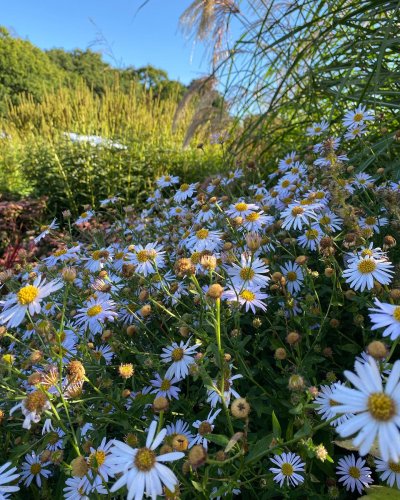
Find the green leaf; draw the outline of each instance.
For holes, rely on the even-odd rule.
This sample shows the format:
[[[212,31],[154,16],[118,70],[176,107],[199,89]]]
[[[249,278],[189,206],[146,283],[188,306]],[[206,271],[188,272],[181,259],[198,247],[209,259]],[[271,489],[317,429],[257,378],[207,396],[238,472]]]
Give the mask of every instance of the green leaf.
[[[281,427],[279,422],[274,411],[272,411],[272,420],[273,436],[276,438],[280,438],[281,436]]]
[[[272,434],[269,435],[257,441],[254,446],[251,446],[250,449],[249,453],[246,458],[246,462],[257,460],[263,457],[267,449],[269,449],[273,436]]]
[[[400,491],[396,489],[382,486],[375,485],[366,489],[366,494],[358,498],[368,498],[368,500],[400,500]]]
[[[204,493],[205,491],[205,490],[202,484],[193,480],[191,482],[195,490]]]
[[[226,447],[229,442],[229,438],[224,435],[214,434],[208,434],[205,436],[207,440],[216,444],[220,446]]]

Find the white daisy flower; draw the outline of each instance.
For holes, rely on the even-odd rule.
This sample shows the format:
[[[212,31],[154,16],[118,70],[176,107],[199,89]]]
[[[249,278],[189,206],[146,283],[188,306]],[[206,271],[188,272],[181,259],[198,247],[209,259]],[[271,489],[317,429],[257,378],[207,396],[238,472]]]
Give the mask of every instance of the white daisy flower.
[[[397,489],[400,489],[400,462],[394,462],[390,461],[388,462],[378,458],[376,458],[375,461],[376,470],[379,474],[381,480],[386,482],[389,486],[393,488],[395,482]]]
[[[324,132],[329,128],[329,123],[325,120],[320,121],[322,122],[317,123],[313,123],[312,126],[307,128],[306,136],[313,137],[321,135]]]
[[[374,119],[372,112],[368,110],[365,106],[360,105],[353,111],[347,111],[343,119],[343,125],[348,128],[352,128],[360,125],[365,123],[366,121],[370,121]]]
[[[330,233],[336,231],[340,231],[342,228],[343,220],[335,214],[329,210],[325,210],[322,214],[318,214],[318,218],[317,221],[321,228],[325,233]]]
[[[34,239],[35,244],[37,244],[40,240],[44,238],[49,234],[51,230],[56,229],[59,227],[59,226],[55,217],[52,222],[47,226],[42,227],[41,229],[41,233],[36,237]]]
[[[222,232],[203,228],[191,234],[187,237],[185,241],[185,245],[190,251],[197,252],[201,252],[205,250],[212,252],[218,249],[222,246],[223,242],[221,238],[222,236]]]
[[[345,371],[346,378],[354,385],[355,389],[343,386],[336,386],[331,397],[339,404],[331,409],[337,414],[351,413],[355,415],[338,426],[337,431],[343,438],[356,434],[353,443],[359,450],[360,455],[364,455],[369,452],[376,438],[377,439],[381,456],[385,460],[399,461],[400,457],[400,361],[396,361],[387,380],[385,388],[383,388],[382,379],[377,364],[373,358],[369,356],[369,363],[355,362],[355,372]]]
[[[156,379],[149,381],[154,389],[150,392],[153,394],[156,394],[156,398],[161,397],[165,397],[171,400],[174,398],[179,400],[179,393],[181,389],[173,385],[179,381],[178,379],[165,377],[162,379],[160,375],[157,372],[155,375]]]
[[[278,467],[271,467],[269,470],[276,475],[272,478],[282,487],[285,482],[289,486],[295,487],[304,482],[304,476],[298,473],[304,472],[305,468],[305,464],[297,454],[290,452],[288,453],[283,453],[280,455],[276,455],[270,460]]]
[[[82,224],[88,222],[92,219],[94,215],[94,211],[89,210],[87,211],[82,213],[78,219],[75,222],[76,225]]]
[[[106,263],[111,261],[112,259],[111,253],[107,249],[103,248],[93,251],[90,255],[90,257],[85,257],[81,260],[85,261],[84,267],[93,273],[97,272],[103,269]]]
[[[89,497],[86,495],[84,486],[85,484],[86,477],[71,477],[66,480],[66,485],[63,490],[64,494],[64,500],[89,500]]]
[[[185,183],[180,186],[179,190],[176,191],[173,198],[175,202],[180,203],[184,201],[189,198],[192,198],[196,191],[196,184],[189,184]]]
[[[103,330],[105,321],[114,321],[118,314],[115,310],[115,303],[111,300],[106,299],[107,296],[101,296],[97,298],[92,298],[87,301],[85,307],[79,308],[75,317],[76,325],[85,331],[87,328],[93,334],[99,333]]]
[[[109,345],[105,344],[94,348],[91,353],[94,358],[99,361],[102,359],[104,359],[106,365],[110,364],[114,355],[114,353],[112,349]]]
[[[0,303],[3,307],[3,311],[0,315],[0,324],[7,324],[7,327],[16,327],[20,325],[24,319],[27,312],[32,316],[41,312],[41,306],[40,302],[46,297],[63,287],[63,282],[59,280],[54,280],[45,284],[45,280],[39,275],[35,280],[32,285],[26,285],[20,289],[17,293],[10,298],[4,301],[0,301]]]
[[[248,231],[259,232],[262,228],[266,226],[270,226],[274,221],[274,217],[266,215],[261,211],[257,212],[253,212],[245,216],[243,222],[243,227]]]
[[[47,479],[51,475],[51,471],[50,471],[45,468],[52,463],[48,461],[43,463],[39,455],[38,457],[33,450],[32,453],[25,455],[25,461],[21,467],[22,471],[21,476],[21,481],[24,481],[24,486],[29,487],[34,478],[39,489],[42,484],[42,480],[41,476]]]
[[[332,400],[332,395],[336,386],[341,385],[341,382],[337,382],[329,386],[325,385],[321,386],[321,390],[319,391],[318,396],[314,399],[314,403],[316,406],[316,412],[321,415],[322,420],[330,420],[336,417],[338,417],[329,424],[335,427],[340,424],[349,419],[352,415],[347,413],[343,415],[338,415],[332,409],[338,404],[333,398]]]
[[[135,245],[135,251],[128,254],[129,263],[136,266],[135,272],[144,276],[156,273],[158,269],[162,269],[165,265],[164,258],[165,260],[165,251],[163,251],[161,246],[156,243],[149,243],[144,246],[142,245]]]
[[[311,220],[316,220],[317,216],[314,209],[318,207],[318,205],[303,205],[300,203],[296,202],[290,204],[281,214],[280,216],[283,220],[282,229],[301,229],[305,226],[309,226]]]
[[[303,235],[297,237],[297,241],[300,247],[309,249],[313,251],[317,250],[320,242],[323,236],[323,234],[321,230],[317,224],[312,224],[311,228],[307,229]]]
[[[111,197],[101,200],[100,201],[100,206],[103,207],[110,205],[108,204],[113,204],[119,201],[119,197],[117,196],[111,196]]]
[[[13,482],[20,477],[20,473],[15,473],[17,470],[17,468],[12,466],[11,462],[8,462],[0,466],[0,499],[4,498],[4,499],[8,498],[8,494],[16,492],[20,490],[19,486],[15,485],[7,485]]]
[[[156,180],[156,183],[159,188],[163,188],[171,186],[178,183],[179,182],[179,178],[178,176],[164,175],[162,176]]]
[[[355,138],[356,137],[360,137],[368,132],[367,131],[365,124],[360,124],[348,129],[344,136],[346,140],[351,140]]]
[[[388,219],[384,217],[370,216],[364,217],[366,218],[360,217],[359,219],[359,223],[360,227],[364,229],[364,228],[373,230],[373,232],[379,234],[380,232],[380,228],[387,226],[388,222]]]
[[[369,315],[370,319],[373,324],[370,330],[375,330],[381,328],[385,328],[382,334],[385,338],[389,336],[392,341],[396,340],[400,335],[400,306],[396,306],[391,304],[381,302],[375,297],[375,308],[368,308],[373,313]]]
[[[185,436],[188,440],[190,442],[194,437],[194,435],[190,432],[189,425],[189,424],[181,419],[178,419],[175,423],[169,424],[166,425],[166,428],[167,432],[166,436],[175,436],[180,434]]]
[[[112,487],[110,491],[113,493],[125,485],[127,488],[127,500],[140,499],[145,495],[151,496],[154,500],[157,496],[163,496],[163,485],[171,491],[175,490],[178,480],[173,472],[160,462],[170,462],[181,459],[185,454],[181,452],[172,452],[157,456],[154,450],[159,446],[165,437],[166,433],[166,429],[161,430],[155,437],[157,422],[153,421],[150,426],[147,437],[145,447],[139,448],[132,448],[123,442],[114,439],[110,460],[112,474],[122,474]]]
[[[353,454],[342,458],[338,461],[337,474],[339,476],[339,482],[342,482],[348,492],[350,489],[353,493],[357,489],[358,493],[361,494],[364,488],[369,486],[374,481],[371,477],[371,471],[369,467],[365,467],[365,460],[359,457],[356,459],[355,455]]]
[[[208,441],[205,436],[212,433],[214,428],[214,422],[216,418],[221,411],[221,409],[216,410],[213,414],[213,408],[208,415],[206,420],[203,421],[199,420],[195,421],[192,425],[197,429],[198,429],[197,434],[192,440],[189,444],[189,448],[197,444],[202,445],[207,451],[208,447]]]
[[[368,174],[362,172],[357,174],[356,173],[353,183],[354,186],[360,188],[365,188],[366,186],[374,183],[374,178],[372,177]]]
[[[101,442],[97,448],[90,447],[90,454],[87,460],[88,465],[93,472],[98,475],[96,477],[102,478],[103,481],[107,482],[109,478],[113,476],[111,469],[111,448],[113,444],[112,440],[107,443],[107,439],[104,437]]]
[[[303,285],[304,277],[303,272],[300,266],[295,262],[287,262],[281,267],[281,271],[286,280],[286,286],[289,292],[293,295],[298,293],[301,289],[302,283]]]
[[[230,302],[238,302],[241,306],[245,305],[246,313],[250,309],[255,315],[257,307],[264,311],[267,309],[266,304],[261,300],[269,297],[269,295],[262,292],[261,291],[260,287],[249,287],[243,288],[237,289],[233,288],[229,289],[223,292],[222,298]]]
[[[247,203],[243,201],[239,201],[235,204],[231,204],[227,211],[226,209],[226,214],[231,218],[241,217],[243,218],[255,211],[259,210],[259,208],[256,204],[248,203]]]
[[[374,284],[374,280],[383,285],[386,285],[390,283],[392,279],[393,269],[392,271],[393,265],[389,262],[383,259],[375,259],[367,255],[364,257],[359,257],[352,259],[348,262],[348,268],[343,271],[342,275],[346,280],[352,289],[361,291],[373,289]]]
[[[227,272],[235,286],[239,287],[244,286],[256,286],[263,287],[267,285],[269,281],[269,277],[265,275],[270,271],[268,267],[260,258],[253,258],[245,253],[241,254],[241,264],[239,265],[232,263],[232,266],[227,268]]]
[[[229,406],[232,395],[236,398],[240,398],[240,394],[234,389],[233,384],[233,380],[240,379],[244,375],[238,374],[224,379],[224,398],[225,404],[228,408]],[[207,402],[210,403],[211,408],[214,408],[223,401],[220,395],[220,389],[221,385],[219,380],[213,380],[213,386],[207,390]]]
[[[283,159],[279,160],[278,165],[278,167],[280,172],[284,172],[290,168],[295,162],[296,160],[297,153],[296,151],[292,151],[292,152],[287,154]]]
[[[63,448],[63,437],[65,436],[65,432],[60,428],[59,427],[55,428],[48,431],[45,439],[48,444],[47,443],[46,449],[53,451]]]
[[[65,247],[61,247],[54,251],[52,255],[43,259],[43,262],[49,267],[55,266],[59,263],[70,261],[78,261],[78,255],[80,251],[80,245],[78,245],[70,248]]]
[[[164,351],[161,355],[161,361],[165,363],[172,363],[169,367],[165,375],[166,378],[176,378],[177,380],[181,380],[187,377],[189,373],[189,366],[195,362],[193,358],[199,345],[195,344],[189,347],[191,340],[190,337],[185,344],[182,340],[179,345],[173,341],[172,345],[162,349]]]

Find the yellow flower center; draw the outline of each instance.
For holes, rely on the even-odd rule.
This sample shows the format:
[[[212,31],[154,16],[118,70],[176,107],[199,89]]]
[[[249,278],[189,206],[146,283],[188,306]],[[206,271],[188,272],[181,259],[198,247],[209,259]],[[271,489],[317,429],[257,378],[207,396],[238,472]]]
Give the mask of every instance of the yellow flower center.
[[[240,212],[245,211],[248,209],[248,205],[245,203],[243,202],[241,202],[235,205],[235,209]]]
[[[32,463],[30,467],[31,474],[34,475],[39,474],[42,468],[41,464],[39,463]]]
[[[137,252],[137,260],[141,263],[147,262],[149,260],[149,256],[148,251],[143,249]]]
[[[285,188],[289,186],[290,185],[290,181],[288,180],[284,180],[281,184],[282,187]]]
[[[85,218],[89,215],[88,214],[87,212],[83,212],[81,215],[81,218]]]
[[[92,253],[92,259],[97,260],[99,260],[101,256],[101,251],[99,250],[97,250]]]
[[[304,209],[300,206],[296,206],[298,207],[294,207],[291,211],[291,212],[293,216],[297,216],[302,214],[304,213]]]
[[[60,249],[54,252],[54,256],[58,257],[59,256],[63,255],[67,253],[67,249]]]
[[[252,212],[246,216],[246,220],[250,222],[252,222],[256,221],[260,218],[260,214],[256,212]]]
[[[201,256],[202,256],[200,252],[195,252],[191,255],[190,259],[193,264],[198,264],[200,262]]]
[[[240,271],[240,275],[241,279],[245,280],[251,280],[255,275],[255,274],[254,270],[250,267],[243,267]]]
[[[244,290],[240,293],[240,297],[246,301],[252,301],[255,299],[255,295],[252,291],[248,290]]]
[[[201,436],[212,433],[212,428],[211,424],[207,421],[203,421],[200,425],[198,431]]]
[[[124,252],[117,252],[115,255],[115,259],[119,260],[123,258],[124,256]]]
[[[372,256],[373,254],[372,250],[368,249],[364,249],[361,253],[361,254],[363,257],[368,256]]]
[[[175,362],[180,361],[184,356],[184,350],[181,348],[176,348],[172,351],[171,356],[172,360]]]
[[[319,234],[317,230],[316,229],[306,230],[306,238],[309,240],[313,240],[317,239],[317,238]]]
[[[282,474],[286,476],[292,476],[294,472],[293,466],[289,463],[285,462],[287,463],[283,463],[281,467]]]
[[[330,217],[326,215],[322,217],[319,222],[320,222],[320,224],[326,225],[330,223],[331,221]]]
[[[96,316],[102,312],[102,310],[103,310],[101,305],[97,305],[90,307],[87,311],[87,315],[90,317],[92,317]]]
[[[384,422],[388,421],[395,415],[396,411],[396,407],[395,402],[391,397],[386,394],[381,392],[377,392],[370,395],[368,399],[368,410],[375,420]]]
[[[318,126],[314,128],[315,133],[317,133],[321,131],[322,130],[321,127]]]
[[[165,175],[165,181],[168,182],[171,180],[171,177],[167,175],[166,177]]]
[[[393,316],[396,320],[400,322],[400,306],[399,306],[395,307],[395,308],[393,312]]]
[[[164,379],[161,384],[160,389],[163,391],[167,391],[171,388],[171,384],[170,380],[166,379]]]
[[[341,404],[336,401],[332,399],[329,399],[329,406],[332,407],[339,406],[337,405]]]
[[[315,198],[318,199],[323,199],[325,197],[325,193],[320,191],[321,192],[317,192],[315,195]]]
[[[102,466],[105,461],[106,457],[106,456],[105,452],[101,450],[94,451],[96,452],[91,453],[88,459],[88,465],[93,468],[98,468]]]
[[[365,218],[365,223],[368,225],[372,225],[376,224],[377,221],[376,218],[377,217],[371,216]]]
[[[361,475],[360,470],[358,467],[352,466],[350,467],[349,468],[348,473],[351,477],[355,479],[359,479]]]
[[[356,113],[354,116],[353,120],[356,122],[360,122],[363,118],[363,114],[361,113]]]
[[[21,288],[17,294],[17,296],[19,304],[24,305],[30,304],[38,297],[39,293],[39,289],[36,287],[32,285],[28,285],[22,288]]]
[[[190,186],[188,186],[190,185],[185,183],[180,186],[180,191],[185,192],[189,189]]]
[[[206,229],[202,229],[196,232],[196,237],[201,240],[206,239],[208,237],[209,231]]]
[[[289,157],[291,158],[286,158],[285,161],[285,163],[289,165],[293,162],[293,158]]]
[[[397,463],[389,461],[388,465],[391,470],[396,473],[400,473],[400,463]]]
[[[296,281],[297,279],[297,273],[293,271],[289,271],[286,276],[286,279],[289,281]]]
[[[136,454],[134,459],[134,463],[137,469],[143,472],[148,472],[153,468],[156,461],[156,456],[154,452],[148,448],[144,447],[139,449]]]
[[[358,271],[363,274],[369,274],[376,270],[377,264],[371,259],[366,259],[361,261],[360,261],[357,267],[358,267]]]
[[[49,436],[48,439],[49,444],[55,444],[57,443],[59,439],[59,434],[58,436],[57,432],[53,431],[54,432],[50,432],[48,436]]]

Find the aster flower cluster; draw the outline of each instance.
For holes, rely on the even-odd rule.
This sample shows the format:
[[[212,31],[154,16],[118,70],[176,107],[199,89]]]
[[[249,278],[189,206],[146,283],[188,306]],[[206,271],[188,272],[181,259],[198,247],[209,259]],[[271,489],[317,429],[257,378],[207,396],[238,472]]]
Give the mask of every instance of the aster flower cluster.
[[[241,167],[198,183],[188,183],[169,173],[159,177],[143,211],[124,206],[120,197],[112,195],[95,207],[89,207],[60,234],[65,221],[57,220],[38,230],[37,245],[51,233],[58,245],[43,259],[5,274],[1,284],[0,317],[0,458],[0,498],[39,498],[41,490],[67,499],[122,498],[221,498],[226,497],[261,498],[275,490],[289,498],[295,488],[298,498],[345,498],[371,487],[374,482],[392,489],[400,486],[400,363],[397,346],[400,336],[400,297],[397,248],[398,214],[394,199],[400,200],[400,187],[381,172],[358,172],[349,150],[373,125],[373,114],[363,106],[346,113],[339,136],[326,120],[313,124],[306,132],[311,143],[306,156],[293,150],[280,160],[272,173]]]

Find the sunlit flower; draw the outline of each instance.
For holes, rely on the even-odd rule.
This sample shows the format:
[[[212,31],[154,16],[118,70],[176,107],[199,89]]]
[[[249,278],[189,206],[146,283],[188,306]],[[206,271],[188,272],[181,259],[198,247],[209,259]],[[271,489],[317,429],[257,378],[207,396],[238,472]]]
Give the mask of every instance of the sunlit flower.
[[[7,324],[7,327],[15,327],[21,324],[24,319],[27,312],[32,316],[39,313],[41,310],[41,301],[46,297],[63,287],[63,283],[59,280],[54,280],[45,284],[45,280],[39,275],[35,280],[32,285],[28,284],[23,287],[14,295],[4,301],[0,301],[0,303],[3,307],[3,311],[0,315],[0,324]]]
[[[370,121],[374,119],[372,112],[368,110],[364,105],[360,105],[353,111],[347,111],[344,116],[343,120],[343,124],[345,127],[352,128],[360,125],[365,123],[366,121]]]
[[[56,219],[54,218],[52,222],[47,226],[45,226],[41,228],[41,232],[38,236],[34,238],[34,242],[37,244],[40,240],[44,238],[49,234],[51,230],[56,229],[59,227],[59,226]]]
[[[163,496],[163,485],[171,491],[174,491],[175,487],[178,483],[178,480],[172,471],[161,462],[170,462],[178,460],[185,455],[181,452],[172,452],[157,456],[154,450],[159,446],[164,439],[166,434],[166,429],[162,429],[156,436],[157,422],[153,421],[149,428],[145,446],[141,448],[133,448],[126,444],[118,440],[114,440],[110,458],[110,469],[114,475],[121,474],[110,490],[113,494],[122,487],[126,485],[127,491],[127,500],[140,499],[145,495],[151,496],[154,500],[157,496]]]
[[[11,462],[8,462],[0,466],[0,499],[4,499],[8,498],[8,494],[16,492],[20,490],[19,486],[15,485],[10,485],[7,483],[12,483],[19,478],[20,474],[15,472],[17,471],[17,468],[12,466]]]
[[[180,186],[179,190],[177,190],[174,196],[174,198],[175,202],[180,203],[184,201],[189,198],[192,198],[196,191],[196,184],[187,184],[185,183]]]
[[[303,205],[297,202],[295,203],[291,203],[281,214],[281,218],[283,219],[282,228],[288,230],[292,228],[295,229],[301,229],[305,226],[309,225],[311,221],[315,221],[317,218],[314,205]]]
[[[363,291],[372,289],[374,285],[374,280],[383,285],[386,285],[390,283],[392,279],[393,269],[392,271],[393,265],[389,262],[382,259],[375,259],[367,255],[368,256],[355,258],[349,261],[348,268],[343,271],[343,276],[353,289]]]
[[[305,464],[302,462],[300,457],[294,453],[291,452],[287,453],[283,453],[280,455],[275,455],[270,461],[277,466],[269,469],[274,475],[274,480],[282,487],[286,481],[287,486],[295,487],[304,482],[304,477],[301,473],[305,471]]]
[[[353,384],[355,389],[337,385],[332,395],[332,399],[339,403],[331,409],[337,414],[353,413],[352,417],[338,426],[337,431],[343,438],[356,434],[353,443],[358,448],[361,455],[367,455],[377,437],[380,452],[383,460],[400,461],[400,361],[396,361],[387,380],[385,388],[383,388],[382,379],[377,364],[371,356],[368,363],[355,362],[355,372],[345,371],[346,378]]]
[[[256,311],[256,307],[264,311],[268,308],[262,300],[268,297],[268,294],[261,292],[260,287],[252,287],[241,287],[237,289],[233,288],[227,290],[223,292],[222,298],[230,302],[238,302],[242,307],[244,304],[247,313],[250,309],[255,315]]]
[[[380,302],[376,297],[375,300],[375,308],[369,308],[372,314],[368,314],[373,325],[370,330],[375,330],[380,328],[384,328],[382,335],[386,337],[390,336],[390,339],[394,341],[400,336],[400,306]]]
[[[142,245],[135,245],[135,251],[128,254],[129,262],[130,263],[136,266],[135,272],[146,276],[156,273],[158,269],[162,269],[165,265],[164,258],[165,260],[165,251],[163,251],[161,246],[156,243],[149,243],[144,246]]]
[[[76,325],[84,330],[88,329],[93,334],[100,333],[103,329],[106,321],[114,321],[118,314],[115,310],[115,302],[104,297],[99,297],[97,298],[92,298],[87,301],[85,307],[79,308],[75,318]]]
[[[197,435],[191,440],[189,444],[189,448],[193,447],[194,445],[199,444],[203,446],[207,451],[208,447],[208,441],[205,435],[213,433],[214,426],[214,422],[216,418],[221,411],[221,409],[216,410],[213,414],[213,409],[212,409],[205,420],[197,420],[192,424],[197,430]]]
[[[37,456],[33,450],[32,453],[25,455],[25,461],[21,467],[22,471],[21,476],[21,481],[23,481],[25,486],[28,487],[34,479],[38,487],[40,488],[42,484],[42,476],[47,479],[51,475],[51,471],[45,468],[50,465],[50,461],[42,462],[40,456]]]
[[[379,474],[381,480],[386,482],[392,489],[396,482],[397,489],[400,489],[400,462],[394,462],[390,461],[388,462],[378,458],[375,458],[375,462],[376,470]]]
[[[156,394],[156,398],[161,397],[165,397],[169,399],[179,399],[179,393],[181,389],[178,387],[174,386],[179,380],[175,378],[169,378],[167,377],[161,378],[157,372],[155,375],[156,379],[150,381],[154,389],[150,393]]]
[[[281,266],[281,271],[286,280],[286,286],[288,290],[291,294],[295,294],[300,292],[301,288],[304,278],[303,272],[300,266],[295,262],[289,262],[284,263],[284,266]]]
[[[354,492],[356,488],[360,495],[364,488],[369,486],[373,481],[370,468],[365,466],[366,461],[359,457],[356,459],[355,455],[354,454],[341,458],[338,462],[337,473],[339,477],[339,482],[342,482],[347,491]]]
[[[188,376],[190,365],[195,362],[193,357],[199,347],[198,343],[190,346],[191,338],[187,342],[181,341],[179,345],[173,341],[172,345],[162,349],[163,353],[161,355],[161,361],[165,363],[172,363],[169,367],[164,377],[175,378],[180,380]]]
[[[269,277],[265,275],[270,271],[268,267],[262,260],[243,253],[241,256],[241,260],[240,265],[234,263],[229,267],[227,267],[227,272],[231,279],[234,285],[240,289],[243,286],[256,286],[263,287],[267,285],[269,281]]]

